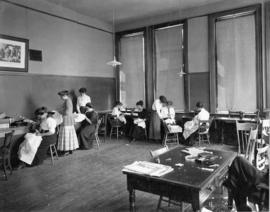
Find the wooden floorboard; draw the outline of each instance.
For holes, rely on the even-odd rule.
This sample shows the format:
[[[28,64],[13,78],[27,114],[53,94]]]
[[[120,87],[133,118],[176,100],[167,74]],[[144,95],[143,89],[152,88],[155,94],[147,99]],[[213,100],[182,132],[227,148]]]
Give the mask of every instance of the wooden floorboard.
[[[100,149],[82,150],[75,151],[74,154],[59,158],[52,167],[49,157],[41,166],[14,171],[8,181],[4,181],[2,176],[0,183],[0,211],[61,211],[124,211],[128,211],[129,207],[128,202],[128,193],[126,187],[126,179],[121,170],[123,166],[137,160],[150,160],[150,155],[148,151],[160,148],[160,144],[146,142],[136,142],[129,144],[124,138],[118,141],[114,140],[101,143]],[[136,194],[136,201],[137,211],[155,211],[158,199],[158,196],[137,191]],[[226,146],[213,145],[214,148],[230,150],[230,147]],[[171,207],[167,207],[165,211],[178,211],[178,208]]]

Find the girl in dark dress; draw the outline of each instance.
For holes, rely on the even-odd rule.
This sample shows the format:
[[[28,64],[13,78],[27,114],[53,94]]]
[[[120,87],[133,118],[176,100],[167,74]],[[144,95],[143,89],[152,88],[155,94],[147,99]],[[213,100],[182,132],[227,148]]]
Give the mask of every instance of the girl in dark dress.
[[[146,123],[145,123],[147,116],[147,112],[143,107],[143,101],[141,100],[136,103],[136,112],[138,113],[138,117],[134,118],[133,124],[131,126],[129,136],[130,136],[132,140],[131,141],[139,140],[144,138],[146,137],[145,133],[146,127]]]
[[[86,117],[82,124],[82,125],[79,131],[78,132],[78,138],[81,150],[82,149],[88,149],[92,148],[93,144],[93,140],[95,139],[94,135],[95,135],[96,126],[97,124],[98,116],[97,112],[95,112],[90,103],[87,103],[86,106],[86,110],[85,115]]]

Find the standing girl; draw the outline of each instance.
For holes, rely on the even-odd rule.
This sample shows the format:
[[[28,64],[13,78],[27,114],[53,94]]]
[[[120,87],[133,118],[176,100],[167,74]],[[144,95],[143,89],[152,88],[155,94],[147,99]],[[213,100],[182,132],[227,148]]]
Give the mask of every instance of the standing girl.
[[[69,91],[65,90],[58,93],[58,94],[63,101],[64,101],[63,108],[61,113],[63,117],[63,122],[60,127],[59,133],[58,144],[58,150],[65,152],[65,155],[70,154],[72,154],[72,151],[78,148],[79,146],[74,124],[75,123],[73,113],[73,106],[71,98],[69,96]]]

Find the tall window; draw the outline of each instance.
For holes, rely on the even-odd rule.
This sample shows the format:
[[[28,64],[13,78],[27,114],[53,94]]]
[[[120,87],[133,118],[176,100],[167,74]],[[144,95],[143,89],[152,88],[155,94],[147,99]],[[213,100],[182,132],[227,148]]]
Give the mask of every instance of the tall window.
[[[254,112],[258,109],[262,109],[262,87],[261,56],[261,37],[259,27],[260,29],[260,5],[257,5],[239,9],[232,11],[228,11],[214,14],[209,17],[210,29],[209,33],[210,41],[209,55],[211,60],[209,64],[211,73],[211,99],[211,111],[235,111]]]
[[[163,95],[173,102],[175,109],[180,110],[185,110],[184,91],[184,77],[180,77],[179,73],[183,67],[183,52],[184,48],[183,41],[183,25],[181,24],[171,26],[162,28],[157,28],[155,31],[155,44],[156,66],[156,97]]]
[[[232,18],[216,22],[216,38],[217,60],[217,96],[218,110],[232,110],[255,111],[257,107],[256,86],[256,51],[255,28],[255,20],[254,15],[247,15],[247,16]]]
[[[144,49],[144,36],[143,32],[138,33],[130,34],[122,36],[120,40],[120,60],[122,64],[120,67],[120,101],[130,107],[134,106],[137,101],[141,100],[145,101],[145,72]]]

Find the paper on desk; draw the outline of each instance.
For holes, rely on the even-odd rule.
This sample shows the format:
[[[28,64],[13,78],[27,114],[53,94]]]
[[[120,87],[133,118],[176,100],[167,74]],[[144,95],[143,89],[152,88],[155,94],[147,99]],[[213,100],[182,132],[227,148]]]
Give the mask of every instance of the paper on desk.
[[[171,166],[168,166],[160,164],[144,161],[136,161],[131,164],[126,166],[125,165],[122,171],[130,172],[135,173],[142,174],[159,177],[164,175],[174,170],[173,169]]]
[[[202,148],[190,147],[191,148],[187,148],[181,151],[189,154],[192,156],[198,156],[198,154],[200,154],[206,151],[203,150],[206,148]]]

